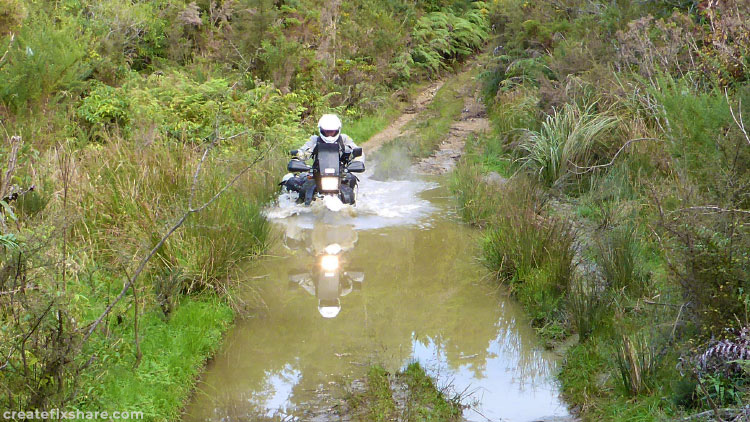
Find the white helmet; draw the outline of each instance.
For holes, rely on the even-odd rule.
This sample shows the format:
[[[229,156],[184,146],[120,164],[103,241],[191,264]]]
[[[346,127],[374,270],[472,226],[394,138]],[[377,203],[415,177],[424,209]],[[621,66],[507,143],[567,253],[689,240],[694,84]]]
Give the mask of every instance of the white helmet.
[[[333,143],[337,141],[340,135],[342,125],[340,119],[336,115],[332,114],[324,114],[320,119],[318,125],[319,129],[319,133],[322,140],[327,143]]]

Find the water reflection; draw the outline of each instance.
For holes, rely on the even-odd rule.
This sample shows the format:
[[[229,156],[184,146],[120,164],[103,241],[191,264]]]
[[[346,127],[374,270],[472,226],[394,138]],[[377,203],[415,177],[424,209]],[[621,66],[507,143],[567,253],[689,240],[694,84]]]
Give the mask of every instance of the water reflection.
[[[301,234],[309,234],[309,241],[305,243],[310,246],[305,248],[310,256],[314,258],[308,270],[298,271],[289,275],[290,286],[300,288],[319,299],[317,308],[321,316],[325,318],[335,318],[341,310],[341,298],[346,296],[354,290],[361,290],[365,275],[363,271],[359,271],[349,268],[348,251],[353,248],[357,240],[357,235],[353,225],[336,225],[320,223],[314,226],[313,230]],[[293,230],[291,234],[284,233],[284,243],[292,248],[299,249],[300,234],[299,230]]]
[[[364,230],[356,222],[361,216],[304,215],[277,220],[274,226],[281,240],[270,257],[248,269],[248,277],[267,306],[267,312],[238,322],[229,334],[221,351],[209,365],[185,417],[186,421],[260,421],[276,415],[297,417],[306,421],[305,410],[319,402],[320,392],[363,375],[370,364],[380,364],[392,372],[417,359],[444,383],[451,382],[457,391],[474,391],[483,402],[479,412],[493,420],[525,421],[548,416],[566,414],[551,376],[556,363],[538,348],[533,333],[517,306],[498,291],[496,283],[482,283],[484,271],[474,260],[476,240],[471,229],[456,223],[444,190],[424,191],[418,201],[429,203],[432,211],[409,224],[379,226]],[[332,262],[324,263],[324,257],[336,255],[338,265],[333,272]],[[466,413],[469,420],[487,420],[478,413]]]

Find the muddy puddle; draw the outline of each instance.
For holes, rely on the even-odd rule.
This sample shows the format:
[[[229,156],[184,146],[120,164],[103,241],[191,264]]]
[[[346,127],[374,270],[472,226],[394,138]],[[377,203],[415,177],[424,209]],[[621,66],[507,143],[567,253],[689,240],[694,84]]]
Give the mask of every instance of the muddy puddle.
[[[309,406],[321,406],[321,396],[343,391],[343,386],[365,374],[370,364],[378,364],[393,372],[417,359],[442,385],[470,395],[467,400],[478,403],[464,413],[470,421],[537,421],[568,415],[554,380],[555,360],[540,348],[521,311],[493,282],[485,280],[486,273],[476,261],[476,231],[460,223],[443,180],[380,182],[363,177],[356,209],[345,208],[333,213],[320,203],[308,208],[296,206],[289,198],[280,198],[279,205],[267,211],[279,239],[270,256],[248,267],[246,277],[266,306],[266,311],[236,323],[215,359],[209,364],[186,411],[184,421],[253,421],[274,418],[286,420],[307,420]]]

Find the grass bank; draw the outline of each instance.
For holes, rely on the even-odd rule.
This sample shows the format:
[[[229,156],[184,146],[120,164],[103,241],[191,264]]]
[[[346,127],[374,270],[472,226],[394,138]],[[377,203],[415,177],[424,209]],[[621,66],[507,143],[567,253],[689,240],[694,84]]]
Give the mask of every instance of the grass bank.
[[[574,335],[579,340],[565,351],[560,377],[564,396],[584,420],[666,420],[697,414],[710,418],[739,418],[750,395],[747,370],[750,262],[749,201],[748,191],[750,143],[744,123],[750,119],[749,46],[747,22],[727,22],[731,13],[748,14],[746,3],[730,1],[708,12],[693,5],[616,3],[569,2],[563,10],[552,4],[503,0],[492,18],[498,30],[494,51],[483,74],[485,103],[493,124],[493,134],[469,140],[467,152],[454,175],[453,187],[464,219],[483,228],[482,259],[527,311],[536,330],[551,348]],[[720,43],[682,43],[683,39],[710,39],[731,34]]]
[[[351,392],[345,400],[347,406],[351,413],[353,420],[362,421],[390,421],[395,420],[410,421],[461,421],[464,406],[461,402],[461,398],[455,395],[451,396],[445,389],[438,388],[435,380],[430,377],[418,363],[411,363],[404,370],[391,374],[377,366],[370,368],[362,391]]]

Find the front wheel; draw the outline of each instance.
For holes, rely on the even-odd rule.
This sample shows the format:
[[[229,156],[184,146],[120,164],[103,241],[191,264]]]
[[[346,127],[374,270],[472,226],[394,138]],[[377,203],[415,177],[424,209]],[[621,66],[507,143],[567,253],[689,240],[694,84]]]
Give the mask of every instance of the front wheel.
[[[356,200],[356,195],[355,190],[351,187],[347,185],[342,184],[340,188],[339,197],[342,203],[350,205],[354,205]]]

